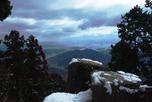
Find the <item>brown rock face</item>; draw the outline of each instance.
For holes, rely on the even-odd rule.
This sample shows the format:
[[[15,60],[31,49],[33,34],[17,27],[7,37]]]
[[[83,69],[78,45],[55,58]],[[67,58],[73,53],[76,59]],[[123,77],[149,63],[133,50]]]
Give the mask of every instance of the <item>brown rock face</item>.
[[[93,71],[98,69],[98,70],[102,69],[102,63],[96,62],[98,61],[94,61],[87,59],[72,59],[72,60],[69,65],[68,68],[68,91],[74,93],[75,93],[89,89],[91,82],[91,76],[90,76],[92,72]]]

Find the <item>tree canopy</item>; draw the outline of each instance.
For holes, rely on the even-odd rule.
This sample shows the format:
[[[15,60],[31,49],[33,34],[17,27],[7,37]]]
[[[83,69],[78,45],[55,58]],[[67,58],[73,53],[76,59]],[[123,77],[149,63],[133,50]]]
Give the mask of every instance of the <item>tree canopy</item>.
[[[12,7],[14,6],[11,5],[9,0],[0,0],[0,21],[2,21],[8,17],[11,13]]]
[[[0,87],[0,99],[2,102],[5,100],[8,102],[42,102],[43,98],[50,93],[53,87],[53,86],[54,85],[50,86],[51,80],[50,82],[50,77],[47,71],[48,69],[47,64],[44,53],[42,48],[38,43],[37,39],[33,36],[32,35],[26,39],[25,40],[24,36],[21,36],[19,32],[14,30],[4,37],[4,40],[1,41],[1,46],[3,46],[3,51],[1,48],[0,53],[0,82],[1,80]]]
[[[142,9],[141,7],[137,5],[124,15],[122,17],[122,21],[117,25],[118,29],[118,37],[122,40],[119,42],[114,46],[112,46],[112,52],[111,50],[112,58],[110,64],[109,62],[110,67],[114,70],[126,70],[126,67],[129,67],[130,69],[126,71],[137,73],[137,69],[139,71],[141,76],[151,77],[152,80],[152,77],[152,35],[152,1],[148,0],[146,0],[146,3],[144,7]],[[134,68],[130,67],[128,66],[134,66]],[[130,61],[134,62],[135,63],[130,63]],[[128,46],[124,46],[124,44],[126,45]]]

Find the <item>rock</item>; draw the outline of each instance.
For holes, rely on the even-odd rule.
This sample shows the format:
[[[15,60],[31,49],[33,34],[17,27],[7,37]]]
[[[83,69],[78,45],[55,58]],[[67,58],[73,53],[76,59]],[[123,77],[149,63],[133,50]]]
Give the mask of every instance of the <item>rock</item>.
[[[74,93],[75,93],[86,90],[90,88],[91,81],[91,77],[90,76],[92,72],[93,71],[98,69],[98,70],[102,69],[102,63],[97,61],[95,61],[88,59],[79,59],[73,58],[71,62],[69,63],[68,70],[68,91]]]
[[[121,71],[116,72],[108,71],[95,71],[97,72],[93,72],[91,76],[92,76],[92,82],[91,86],[92,94],[92,98],[93,102],[152,102],[151,98],[150,101],[146,101],[147,99],[147,94],[146,96],[148,86],[145,86],[141,85],[142,82],[140,78],[136,75],[130,73],[126,73]],[[151,93],[148,93],[148,95],[151,95]]]

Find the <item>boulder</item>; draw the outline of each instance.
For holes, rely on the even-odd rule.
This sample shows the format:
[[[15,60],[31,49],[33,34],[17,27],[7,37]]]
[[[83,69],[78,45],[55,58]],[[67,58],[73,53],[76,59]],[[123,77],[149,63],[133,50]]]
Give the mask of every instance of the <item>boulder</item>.
[[[73,58],[71,62],[69,63],[68,70],[68,79],[67,84],[68,88],[67,86],[68,92],[70,92],[75,93],[86,90],[90,88],[91,80],[91,76],[90,76],[92,72],[92,71],[97,70],[98,70],[102,69],[102,65],[103,65],[101,62],[95,61],[88,59],[86,59],[82,58],[84,59]]]
[[[126,73],[122,71],[115,72],[111,71],[95,71],[97,72],[93,72],[91,76],[92,76],[91,91],[92,89],[92,98],[93,102],[152,102],[152,100],[151,99],[147,99],[151,101],[146,101],[148,96],[149,95],[150,96],[152,91],[148,93],[147,92],[147,88],[149,88],[149,87],[145,85],[141,85],[142,82],[140,78],[136,75],[130,73]],[[147,93],[148,95],[146,95]]]

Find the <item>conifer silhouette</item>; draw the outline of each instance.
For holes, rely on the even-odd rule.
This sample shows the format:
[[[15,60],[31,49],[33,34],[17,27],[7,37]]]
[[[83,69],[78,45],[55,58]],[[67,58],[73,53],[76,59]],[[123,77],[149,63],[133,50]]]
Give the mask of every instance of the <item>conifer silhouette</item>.
[[[0,21],[2,21],[8,17],[11,13],[12,7],[9,0],[0,0]]]
[[[109,64],[112,69],[117,69],[115,70],[121,69],[126,71],[126,66],[127,67],[132,66],[134,66],[134,68],[130,67],[130,70],[127,70],[129,72],[133,72],[147,78],[149,81],[149,79],[152,80],[152,39],[152,1],[148,0],[146,0],[146,3],[144,8],[142,8],[139,6],[138,5],[133,8],[127,13],[123,16],[122,17],[122,21],[117,25],[118,29],[118,35],[121,40],[121,41],[116,44],[116,45],[112,47],[112,52],[111,50],[112,57],[111,61]],[[124,44],[119,44],[122,43],[122,42],[128,44],[129,48],[130,47],[130,51],[125,49],[124,46]],[[121,52],[123,48],[125,50],[126,50],[125,53]],[[131,59],[133,63],[129,63],[130,61]],[[130,58],[126,56],[127,55],[131,56],[130,57]],[[131,51],[132,51],[132,55],[131,52],[129,55],[129,53]],[[125,68],[122,68],[122,64],[123,66]],[[124,62],[122,61],[127,60]],[[128,63],[127,61],[128,59]]]
[[[1,80],[0,87],[0,100],[8,102],[42,102],[43,98],[50,93],[52,89],[50,87],[50,78],[48,72],[47,62],[44,55],[42,47],[38,44],[38,41],[33,37],[35,36],[31,36],[27,39],[24,38],[24,36],[20,36],[20,33],[17,31],[11,31],[10,34],[6,35],[3,41],[2,42],[3,45],[5,45],[6,49],[5,51],[0,50],[0,82]]]

